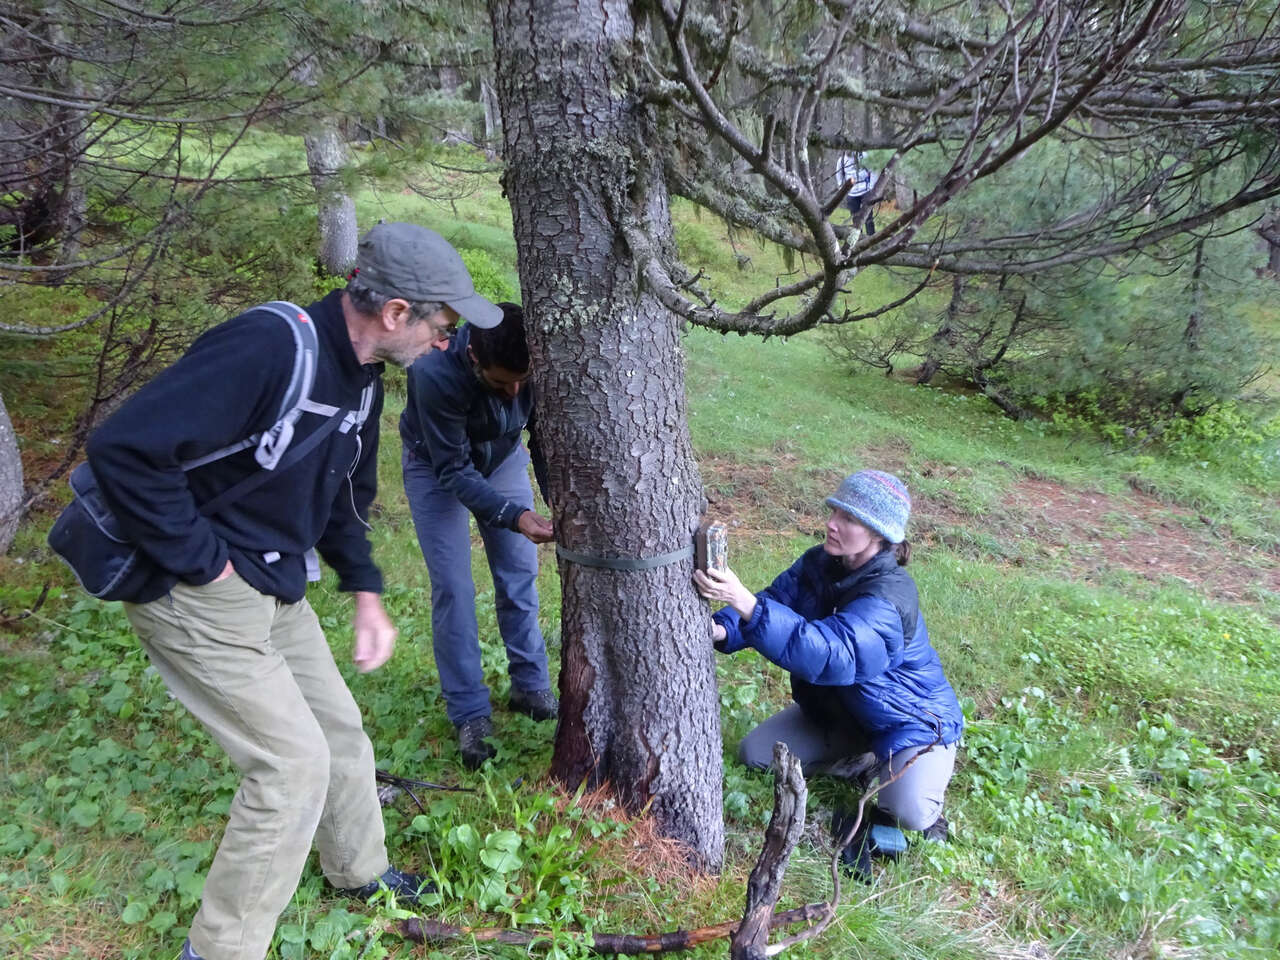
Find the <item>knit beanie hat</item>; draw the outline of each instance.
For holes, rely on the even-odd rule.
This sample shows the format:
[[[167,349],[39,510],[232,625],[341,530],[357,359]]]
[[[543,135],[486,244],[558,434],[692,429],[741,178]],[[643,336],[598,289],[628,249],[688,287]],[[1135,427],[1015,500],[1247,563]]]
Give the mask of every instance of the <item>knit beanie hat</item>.
[[[911,499],[903,483],[891,474],[875,470],[863,470],[846,477],[834,494],[826,499],[826,505],[848,513],[893,544],[901,543],[905,537],[905,529],[911,506]]]

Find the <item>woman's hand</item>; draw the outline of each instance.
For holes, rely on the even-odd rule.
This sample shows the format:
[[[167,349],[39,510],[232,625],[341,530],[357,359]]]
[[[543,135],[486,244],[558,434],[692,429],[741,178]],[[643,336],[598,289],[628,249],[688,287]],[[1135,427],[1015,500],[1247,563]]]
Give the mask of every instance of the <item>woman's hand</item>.
[[[730,569],[726,568],[722,571],[711,569],[704,571],[695,571],[694,576],[695,585],[702,596],[707,599],[725,603],[737,612],[743,620],[748,620],[754,612],[756,601],[755,595],[747,589]]]
[[[718,622],[714,621],[712,623],[711,636],[714,643],[719,643],[723,641],[727,638],[727,631],[725,627]]]

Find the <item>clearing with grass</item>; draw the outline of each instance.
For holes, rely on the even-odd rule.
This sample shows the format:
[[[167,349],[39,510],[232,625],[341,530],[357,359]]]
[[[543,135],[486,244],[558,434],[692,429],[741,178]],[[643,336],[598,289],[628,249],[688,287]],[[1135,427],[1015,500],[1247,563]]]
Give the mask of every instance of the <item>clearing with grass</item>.
[[[981,398],[847,369],[818,333],[767,344],[690,329],[685,338],[691,428],[712,516],[729,525],[731,564],[754,590],[822,536],[825,496],[853,468],[893,470],[912,492],[913,569],[944,666],[963,703],[968,725],[947,802],[951,843],[913,847],[896,863],[877,865],[875,886],[847,891],[835,926],[804,951],[831,957],[1264,957],[1277,947],[1280,886],[1280,519],[1275,490],[1238,481],[1229,445],[1208,462],[1105,443],[1078,429],[1010,420]],[[32,515],[2,566],[6,682],[0,696],[5,774],[0,792],[0,932],[6,956],[169,958],[195,906],[238,776],[153,673],[118,608],[85,598],[41,542],[54,507]],[[726,866],[718,878],[689,871],[678,847],[601,792],[563,792],[546,781],[552,742],[546,727],[499,710],[499,756],[475,775],[461,769],[431,660],[429,586],[402,494],[396,445],[384,443],[372,541],[401,640],[390,664],[372,675],[356,675],[349,664],[348,602],[328,578],[309,593],[360,705],[382,769],[470,792],[418,791],[424,810],[402,795],[385,813],[393,861],[437,878],[436,917],[450,923],[551,930],[555,951],[578,956],[582,930],[652,934],[740,917],[744,889],[772,804],[772,778],[737,764],[736,741],[790,700],[784,671],[746,654],[716,662],[725,752]],[[332,895],[313,862],[278,930],[273,957],[410,955],[390,904],[358,909]],[[807,829],[788,870],[780,910],[829,896],[830,811],[857,798],[842,780],[811,779]],[[502,218],[493,186],[448,208],[374,195],[362,204],[437,228],[458,244],[481,241]],[[496,693],[507,683],[486,568],[474,552],[486,676]],[[554,550],[541,547],[541,625],[557,668],[559,610]],[[719,253],[723,227],[686,215],[677,220],[680,237]],[[390,374],[383,437],[393,437],[405,393],[402,374]],[[430,956],[517,955],[514,946],[433,947]],[[19,436],[36,436],[41,407],[12,409]],[[501,270],[512,271],[510,245],[478,248]]]
[[[1280,148],[1274,135],[1280,28],[1268,3],[1008,4],[502,0],[438,4],[82,2],[0,10],[7,32],[0,78],[0,807],[0,956],[48,960],[261,960],[672,955],[950,960],[1260,960],[1280,955],[1280,322]],[[261,327],[216,377],[188,377],[148,419],[137,404],[206,331],[276,297],[309,305],[354,397],[381,374],[383,405],[366,423],[333,407],[334,432],[314,449],[315,490],[351,481],[345,557],[330,538],[319,581],[301,587],[303,550],[341,529],[332,497],[257,491],[271,533],[293,518],[310,540],[269,550],[219,514],[206,543],[294,573],[307,605],[210,567],[137,608],[90,598],[46,541],[76,468],[152,442],[186,410],[205,425],[278,378],[290,345],[282,327]],[[433,651],[433,591],[405,490],[399,417],[421,384],[403,365],[488,330],[479,297],[523,305],[527,372],[455,351],[467,389],[536,397],[537,436],[549,469],[531,514],[502,502],[502,523],[531,541],[552,689],[514,689],[500,626],[511,607],[489,571],[484,529],[463,517],[492,723],[464,731]],[[331,696],[298,701],[306,737],[260,722],[231,750],[306,741],[284,773],[242,775],[194,711],[241,680],[173,682],[196,645],[165,658],[139,644],[139,612],[235,588],[235,610],[315,611],[308,647]],[[959,738],[940,819],[899,817],[888,792],[841,849],[879,755],[844,749],[835,773],[747,767],[738,744],[802,697],[843,697],[818,732],[861,742],[856,697],[884,678]],[[385,822],[388,891],[328,855],[374,835],[338,815],[284,842],[245,843],[249,824],[320,818],[345,761],[363,750],[360,723],[374,751],[378,808],[365,750],[347,781],[366,826]],[[909,646],[915,603],[889,548],[904,517],[919,610],[952,695]],[[809,550],[828,580],[788,608],[764,588]],[[695,570],[695,531],[706,521],[726,531],[729,573]],[[162,523],[200,504],[209,476],[173,471]],[[137,470],[107,498],[145,515],[157,470]],[[206,650],[265,675],[215,614]],[[265,867],[239,885],[211,866],[231,848]],[[253,900],[223,920],[242,946],[214,941],[208,903]],[[789,614],[801,639],[769,648],[810,690],[760,654]],[[356,245],[381,220],[382,254]],[[183,424],[172,448],[212,439]],[[716,651],[747,634],[754,650]]]

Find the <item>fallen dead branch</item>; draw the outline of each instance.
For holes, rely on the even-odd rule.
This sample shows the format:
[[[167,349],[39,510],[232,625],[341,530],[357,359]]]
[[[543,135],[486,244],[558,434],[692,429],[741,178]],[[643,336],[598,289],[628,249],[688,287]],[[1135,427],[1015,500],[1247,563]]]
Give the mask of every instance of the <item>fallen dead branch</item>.
[[[763,957],[762,950],[770,930],[795,923],[816,921],[823,917],[829,904],[819,903],[777,913],[773,912],[789,857],[803,830],[807,790],[799,760],[791,756],[785,744],[777,743],[773,751],[776,772],[774,812],[767,830],[764,848],[748,881],[748,908],[742,921],[728,921],[706,927],[649,935],[595,933],[590,937],[593,951],[607,955],[644,955],[687,950],[725,937],[732,937],[731,957],[752,960]],[[528,948],[554,941],[549,934],[500,928],[472,928],[412,917],[401,924],[402,936],[419,944],[459,940],[500,943]]]
[[[7,615],[7,610],[0,608],[0,626],[12,626],[32,616],[39,611],[47,599],[50,589],[50,583],[46,582],[35,602],[28,608],[19,614],[12,616]]]
[[[454,786],[401,777],[381,769],[375,769],[375,781],[391,789],[385,793],[383,789],[379,789],[379,801],[382,806],[387,806],[394,802],[397,792],[408,794],[422,814],[426,811],[413,788],[455,792],[475,792],[473,788]]]
[[[742,922],[731,938],[730,960],[763,960],[774,915],[773,910],[781,891],[781,886],[791,854],[803,831],[805,820],[807,789],[800,760],[792,755],[784,742],[774,744],[773,761],[775,773],[774,807],[761,852],[748,880],[746,907]]]
[[[833,922],[841,894],[841,880],[840,857],[844,849],[848,845],[863,823],[867,803],[886,787],[900,779],[917,760],[940,743],[942,735],[941,726],[936,724],[937,735],[931,743],[908,760],[899,770],[864,793],[859,799],[853,823],[847,829],[842,837],[837,840],[831,863],[831,873],[833,884],[832,900],[823,905],[824,911],[817,922],[794,935],[767,947],[759,957],[773,957],[796,945],[812,939],[822,933]]]
[[[734,920],[696,929],[649,935],[593,933],[591,946],[597,953],[609,955],[643,955],[685,950],[733,935],[741,922]],[[525,947],[552,943],[554,939],[550,934],[499,928],[476,928],[452,925],[425,919],[411,918],[401,922],[400,931],[405,938],[418,943],[435,943],[462,940],[496,943]],[[821,916],[826,904],[817,903],[773,914],[769,921],[770,928],[815,920]]]

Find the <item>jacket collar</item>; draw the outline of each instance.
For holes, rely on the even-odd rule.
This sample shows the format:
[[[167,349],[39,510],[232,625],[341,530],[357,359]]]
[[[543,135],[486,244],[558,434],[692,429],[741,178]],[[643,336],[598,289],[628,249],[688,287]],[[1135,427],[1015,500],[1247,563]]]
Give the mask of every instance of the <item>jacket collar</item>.
[[[848,570],[840,560],[824,553],[825,572],[832,586],[837,593],[843,594],[856,589],[874,579],[896,570],[898,566],[894,548],[889,545],[855,570]]]
[[[373,376],[381,375],[385,367],[385,363],[379,362],[361,365],[351,342],[342,308],[342,290],[334,290],[322,299],[305,308],[315,324],[323,353],[335,359],[338,374],[342,381],[361,387]]]

